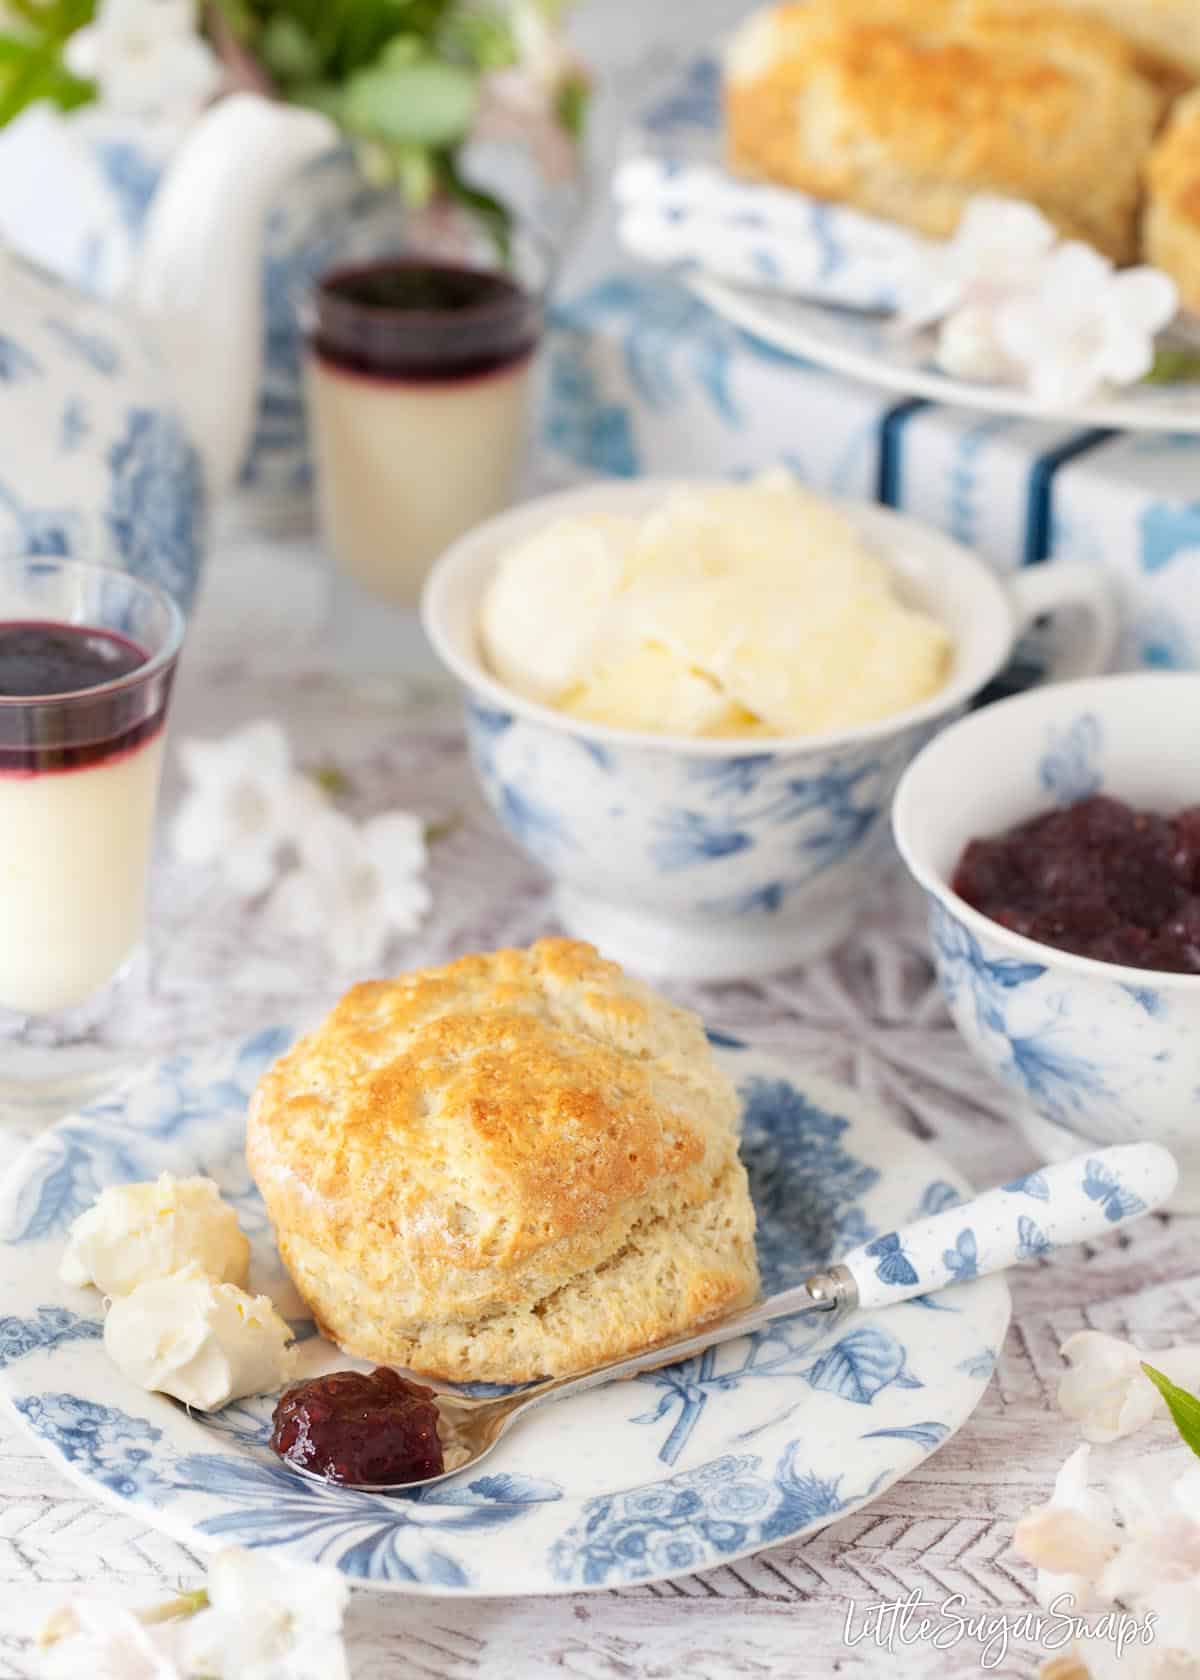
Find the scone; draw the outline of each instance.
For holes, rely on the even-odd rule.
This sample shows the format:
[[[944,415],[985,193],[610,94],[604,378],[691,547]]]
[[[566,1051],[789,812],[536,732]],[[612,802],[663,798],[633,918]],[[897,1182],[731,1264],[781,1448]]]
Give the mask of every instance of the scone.
[[[584,944],[547,938],[526,950],[503,950],[351,989],[320,1027],[298,1042],[261,1080],[251,1104],[246,1151],[288,1269],[324,1332],[349,1353],[441,1378],[516,1382],[585,1369],[723,1316],[757,1295],[753,1210],[737,1146],[738,1101],[695,1016],[672,1006]]]
[[[1151,156],[1147,172],[1148,199],[1143,224],[1145,258],[1166,272],[1177,282],[1183,307],[1200,313],[1200,89],[1177,102],[1166,130]]]
[[[933,238],[951,235],[969,198],[991,191],[1032,201],[1069,237],[1084,239],[1119,262],[1133,258],[1141,173],[1163,104],[1163,95],[1140,70],[1134,46],[1097,18],[1009,0],[803,0],[752,15],[733,39],[726,63],[725,97],[727,144],[731,167],[906,223]]]
[[[1056,4],[1105,20],[1133,42],[1148,72],[1174,91],[1200,79],[1200,4],[1195,0],[1055,0]],[[1024,0],[1009,0],[1014,5]]]

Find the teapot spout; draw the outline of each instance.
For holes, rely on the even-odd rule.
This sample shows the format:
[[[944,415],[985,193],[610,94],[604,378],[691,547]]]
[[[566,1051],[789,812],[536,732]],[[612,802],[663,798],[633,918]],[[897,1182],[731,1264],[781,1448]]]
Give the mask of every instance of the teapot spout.
[[[133,304],[163,358],[181,416],[204,461],[210,494],[230,489],[249,446],[255,420],[262,351],[261,255],[263,222],[272,199],[293,172],[337,143],[337,129],[324,115],[274,102],[256,94],[240,93],[225,97],[206,112],[183,141],[152,204],[132,289]]]

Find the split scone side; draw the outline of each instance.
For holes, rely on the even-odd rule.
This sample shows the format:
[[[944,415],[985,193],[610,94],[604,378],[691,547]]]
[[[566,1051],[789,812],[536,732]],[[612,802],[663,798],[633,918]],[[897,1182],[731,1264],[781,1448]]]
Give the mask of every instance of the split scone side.
[[[725,64],[726,144],[732,168],[904,223],[931,237],[949,236],[971,196],[988,191],[1033,201],[1066,237],[1081,238],[1120,262],[1134,257],[1141,172],[1163,107],[1163,93],[1141,71],[1135,46],[1100,18],[1018,0],[800,0],[751,15],[732,40]]]
[[[672,1006],[582,943],[552,939],[352,988],[318,1029],[301,1040],[261,1079],[250,1108],[246,1155],[267,1207],[285,1264],[324,1332],[348,1353],[446,1379],[514,1382],[586,1369],[722,1316],[757,1295],[753,1210],[737,1148],[738,1101],[695,1016]]]
[[[1200,313],[1200,90],[1196,90],[1177,103],[1165,132],[1151,156],[1147,171],[1148,198],[1143,223],[1144,253],[1147,261],[1168,273],[1178,285],[1182,307]]]

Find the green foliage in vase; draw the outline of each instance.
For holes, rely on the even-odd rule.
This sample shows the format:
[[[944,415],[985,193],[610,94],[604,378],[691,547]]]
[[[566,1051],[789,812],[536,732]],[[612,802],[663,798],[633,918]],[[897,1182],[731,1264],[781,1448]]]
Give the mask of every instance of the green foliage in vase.
[[[398,184],[412,203],[420,205],[442,191],[502,225],[504,208],[463,181],[455,156],[470,133],[479,106],[481,76],[517,64],[518,52],[509,7],[450,0],[215,0],[241,49],[260,67],[282,98],[322,110],[356,143],[366,173],[379,184]],[[566,131],[576,137],[582,117],[584,85],[573,81],[556,95],[556,109]],[[557,0],[527,0],[557,22]]]
[[[439,195],[452,197],[472,211],[503,245],[510,220],[504,206],[464,178],[461,155],[489,90],[488,77],[512,69],[518,74],[517,109],[536,149],[538,122],[578,140],[586,98],[587,81],[553,42],[566,0],[197,0],[197,19],[225,64],[231,86],[247,85],[328,114],[354,144],[365,173],[376,184],[398,186],[417,208]],[[101,0],[0,0],[0,125],[37,100],[49,100],[66,110],[98,96],[98,88],[68,71],[63,53],[74,32],[104,17]],[[537,61],[532,68],[522,61],[523,50]]]

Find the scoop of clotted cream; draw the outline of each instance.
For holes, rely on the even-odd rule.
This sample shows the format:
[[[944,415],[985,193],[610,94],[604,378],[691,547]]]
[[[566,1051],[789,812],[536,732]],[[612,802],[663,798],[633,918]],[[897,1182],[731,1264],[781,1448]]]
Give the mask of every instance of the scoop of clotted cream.
[[[483,601],[480,630],[484,653],[495,674],[517,693],[586,720],[636,730],[692,735],[803,735],[851,728],[909,708],[937,690],[946,678],[952,642],[940,622],[903,601],[887,566],[839,509],[804,489],[785,471],[774,471],[746,484],[677,491],[642,519],[602,514],[573,516],[550,524],[503,556]]]
[[[155,1181],[106,1187],[93,1206],[73,1222],[59,1274],[63,1282],[80,1287],[93,1284],[109,1297],[125,1296],[140,1285],[172,1274],[193,1263],[214,1279],[240,1285],[247,1281],[250,1249],[233,1210],[221,1201],[218,1187],[211,1179],[199,1176],[179,1179],[165,1172]]]
[[[105,1320],[104,1343],[107,1354],[126,1377],[144,1389],[163,1392],[203,1411],[216,1411],[236,1398],[277,1391],[295,1374],[296,1352],[288,1344],[293,1333],[266,1296],[252,1296],[232,1284],[215,1281],[194,1264],[171,1275],[147,1282],[111,1304]]]

